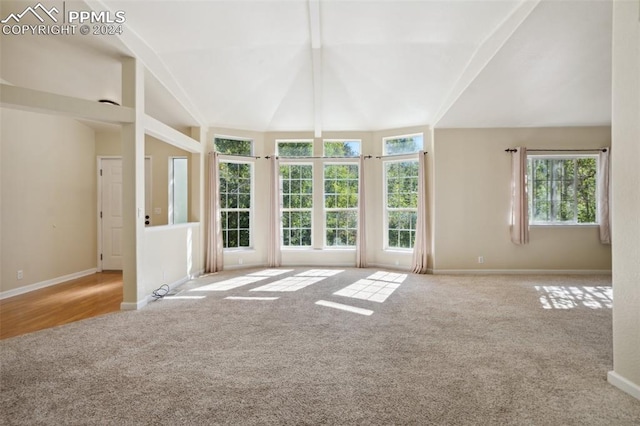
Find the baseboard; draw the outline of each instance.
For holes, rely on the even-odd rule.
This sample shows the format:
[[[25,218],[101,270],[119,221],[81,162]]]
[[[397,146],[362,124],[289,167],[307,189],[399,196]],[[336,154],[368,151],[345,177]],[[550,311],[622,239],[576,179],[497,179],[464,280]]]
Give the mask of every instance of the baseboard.
[[[574,270],[566,269],[558,270],[536,269],[435,269],[431,272],[435,275],[479,275],[486,274],[523,275],[611,275],[612,271],[610,270]]]
[[[43,281],[22,287],[5,291],[0,293],[0,300],[16,296],[41,289],[75,279],[94,274],[97,272],[97,268],[92,268],[86,270]]]
[[[628,380],[620,375],[614,371],[609,371],[607,377],[608,382],[612,385],[616,387],[637,399],[640,400],[640,386]]]
[[[124,311],[136,310],[140,310],[148,304],[148,297],[145,297],[145,298],[137,302],[122,302],[120,306],[120,309]]]

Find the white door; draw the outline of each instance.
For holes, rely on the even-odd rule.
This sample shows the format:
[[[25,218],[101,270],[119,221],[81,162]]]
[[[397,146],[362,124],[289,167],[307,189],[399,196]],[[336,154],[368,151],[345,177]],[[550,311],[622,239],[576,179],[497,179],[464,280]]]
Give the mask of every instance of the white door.
[[[122,270],[122,239],[123,227],[122,208],[122,159],[102,159],[101,164],[101,185],[102,189],[101,202],[101,223],[102,245],[101,256],[103,270]]]
[[[102,244],[100,250],[103,270],[122,270],[122,227],[123,223],[122,214],[122,160],[118,158],[102,158],[101,163],[101,193],[100,208]],[[152,203],[151,197],[152,191],[152,179],[151,158],[145,157],[145,198],[146,222],[150,226]]]

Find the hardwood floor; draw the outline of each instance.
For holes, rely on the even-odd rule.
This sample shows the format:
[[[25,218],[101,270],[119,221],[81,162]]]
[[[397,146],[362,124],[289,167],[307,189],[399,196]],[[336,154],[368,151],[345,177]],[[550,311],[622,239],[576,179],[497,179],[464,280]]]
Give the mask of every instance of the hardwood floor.
[[[0,340],[55,326],[108,313],[119,311],[123,296],[122,272],[116,271],[98,273],[14,297],[0,300]]]

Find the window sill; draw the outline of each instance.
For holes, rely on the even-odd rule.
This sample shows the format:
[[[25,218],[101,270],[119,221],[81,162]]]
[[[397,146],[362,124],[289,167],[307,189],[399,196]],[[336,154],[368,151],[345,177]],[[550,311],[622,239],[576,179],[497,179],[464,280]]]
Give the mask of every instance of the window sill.
[[[247,247],[245,248],[224,248],[223,251],[225,253],[238,253],[236,252],[247,253],[253,252],[257,251],[253,248],[251,247]]]
[[[387,253],[406,254],[413,254],[413,248],[402,249],[400,248],[386,248],[382,250]]]

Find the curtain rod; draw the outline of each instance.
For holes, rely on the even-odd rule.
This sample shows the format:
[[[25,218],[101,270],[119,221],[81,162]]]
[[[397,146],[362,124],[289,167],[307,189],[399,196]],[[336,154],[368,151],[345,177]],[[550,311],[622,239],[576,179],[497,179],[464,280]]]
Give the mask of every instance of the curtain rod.
[[[351,159],[355,160],[359,159],[359,156],[348,157],[342,156],[276,156],[277,159],[303,159],[301,160],[308,159],[344,159],[348,160]],[[365,159],[372,158],[370,154],[369,156],[364,156]],[[266,156],[265,159],[269,159],[274,156]]]
[[[379,156],[374,157],[377,159],[380,159],[394,157],[408,156],[414,154],[418,154],[417,152],[415,153],[411,153],[395,154]],[[427,155],[429,153],[425,151],[424,150],[423,155]]]
[[[528,149],[527,152],[591,152],[596,151],[607,152],[607,148],[595,148],[593,149]],[[517,152],[517,149],[505,149],[505,152],[509,152],[512,153]]]
[[[231,154],[225,154],[215,151],[210,151],[209,154],[217,153],[219,156],[226,157],[245,158],[259,159],[262,157],[258,156],[245,155]]]

